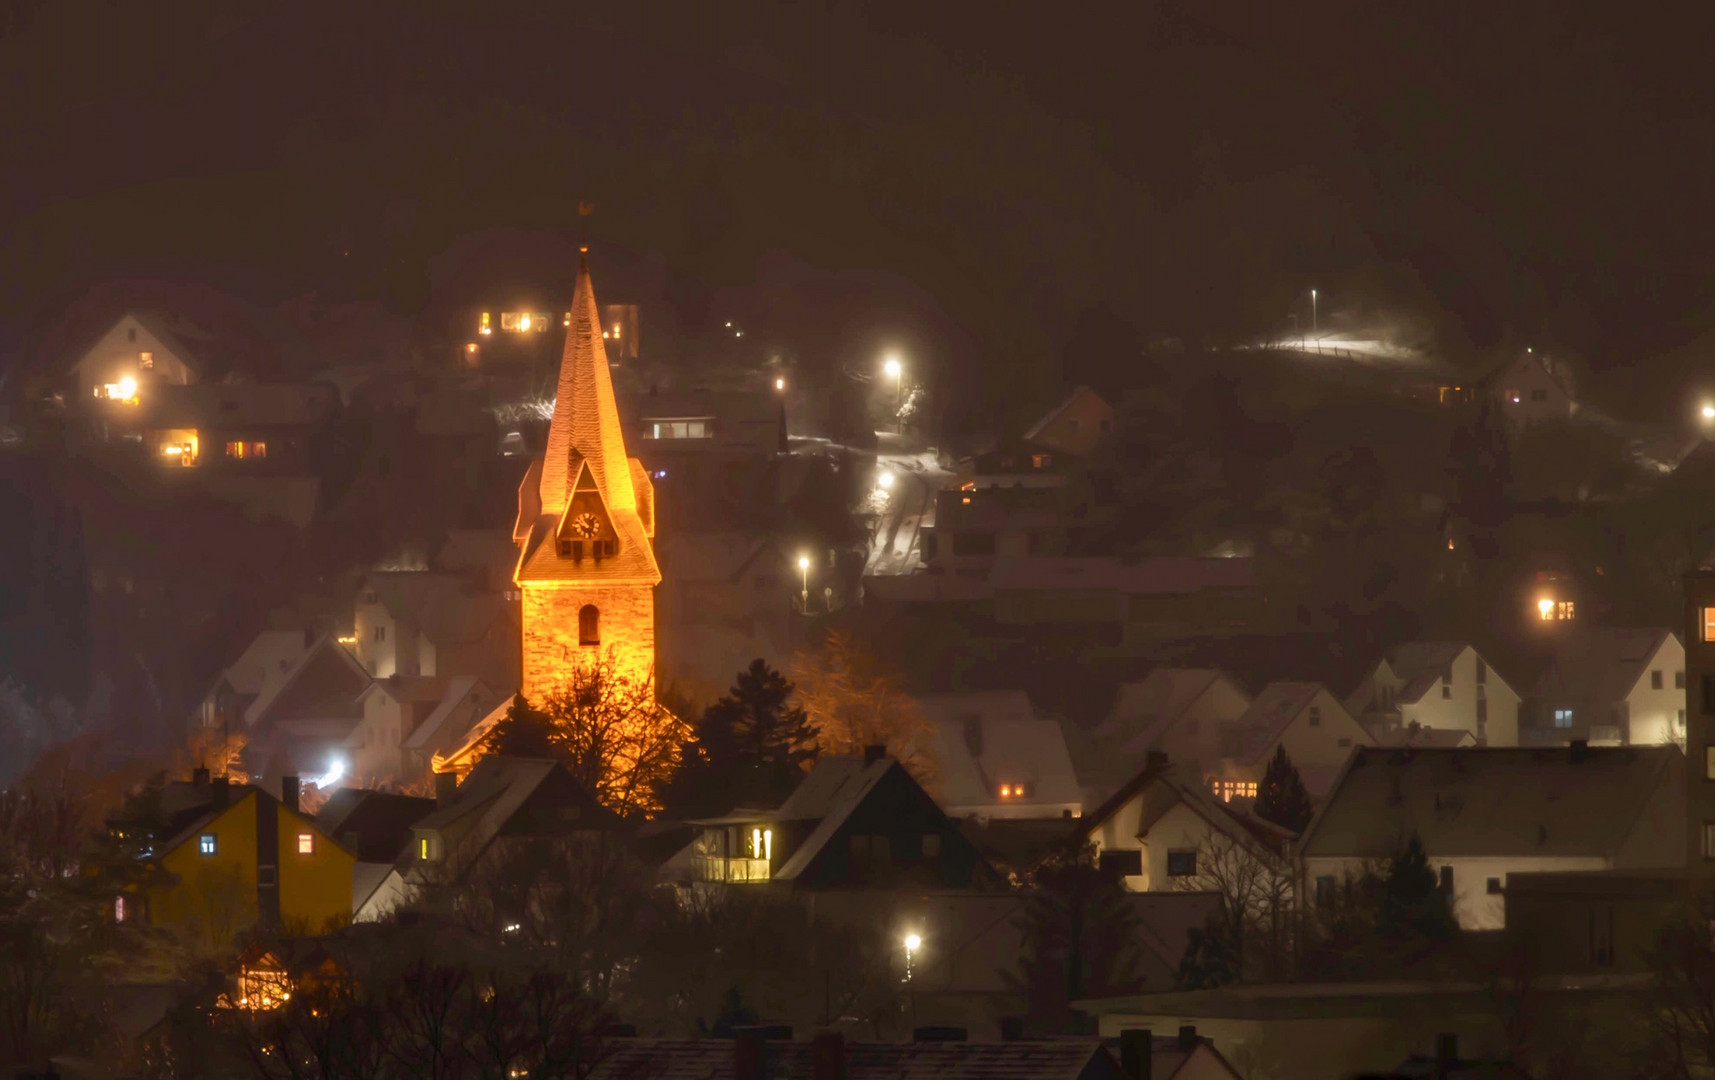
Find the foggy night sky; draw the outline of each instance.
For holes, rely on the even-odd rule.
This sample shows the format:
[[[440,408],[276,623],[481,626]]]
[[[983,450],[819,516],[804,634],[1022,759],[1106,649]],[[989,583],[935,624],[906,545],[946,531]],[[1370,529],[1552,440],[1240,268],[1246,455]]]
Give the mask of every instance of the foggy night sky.
[[[19,352],[42,322],[92,280],[153,275],[212,281],[264,301],[303,292],[378,298],[406,313],[434,300],[425,267],[458,239],[496,227],[591,236],[622,267],[660,267],[662,296],[693,321],[741,309],[802,346],[838,351],[860,325],[894,324],[957,367],[1034,372],[1093,307],[1115,310],[1142,333],[1204,338],[1273,329],[1307,286],[1431,316],[1450,347],[1546,339],[1607,368],[1635,361],[1710,326],[1715,110],[1705,68],[1710,9],[1673,20],[1626,5],[1451,4],[1434,7],[1341,3],[711,5],[127,3],[13,0],[0,13],[0,358]],[[622,269],[608,293],[642,289],[643,271]],[[577,200],[594,201],[598,214],[580,226]]]

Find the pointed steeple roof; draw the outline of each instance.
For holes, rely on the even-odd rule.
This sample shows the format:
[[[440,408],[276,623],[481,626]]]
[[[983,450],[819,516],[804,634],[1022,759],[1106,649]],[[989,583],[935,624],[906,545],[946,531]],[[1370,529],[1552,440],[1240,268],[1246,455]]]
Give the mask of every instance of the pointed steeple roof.
[[[600,328],[601,324],[584,247],[582,251],[559,378],[557,398],[540,479],[541,513],[558,514],[565,508],[577,470],[576,458],[582,458],[607,506],[614,511],[635,511],[637,502]]]

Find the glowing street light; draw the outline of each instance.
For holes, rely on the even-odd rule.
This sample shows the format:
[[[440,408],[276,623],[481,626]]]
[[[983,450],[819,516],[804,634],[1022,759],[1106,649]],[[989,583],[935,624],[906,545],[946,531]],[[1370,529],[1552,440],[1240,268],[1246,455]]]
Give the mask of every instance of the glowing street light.
[[[910,981],[913,973],[913,967],[916,953],[921,949],[923,942],[921,936],[913,931],[904,935],[903,940],[906,962],[905,981]]]
[[[1554,602],[1551,598],[1544,597],[1538,601],[1537,607],[1539,611],[1541,620],[1550,620],[1554,607]]]
[[[1313,336],[1317,336],[1319,332],[1318,327],[1318,290],[1314,288],[1310,290],[1310,295],[1312,300],[1313,332]]]
[[[895,482],[895,478],[892,472],[883,470],[878,476],[877,481],[878,487],[883,491],[887,491],[891,490]]]
[[[1700,410],[1702,418],[1706,421],[1715,420],[1715,404],[1704,404]]]
[[[121,400],[128,401],[136,396],[137,384],[136,379],[130,376],[124,376],[114,385]]]
[[[810,565],[810,558],[806,555],[800,555],[797,561],[801,574],[802,581],[801,602],[804,611],[807,615],[808,601],[808,572]]]
[[[902,408],[903,366],[901,361],[897,356],[891,355],[886,358],[883,367],[884,373],[896,383],[896,430],[902,432],[903,419],[901,414]]]
[[[777,377],[775,381],[775,387],[776,391],[784,391],[785,387],[785,381],[783,377]]]
[[[525,314],[518,319],[518,326],[520,331],[529,331],[531,327],[531,315]]]

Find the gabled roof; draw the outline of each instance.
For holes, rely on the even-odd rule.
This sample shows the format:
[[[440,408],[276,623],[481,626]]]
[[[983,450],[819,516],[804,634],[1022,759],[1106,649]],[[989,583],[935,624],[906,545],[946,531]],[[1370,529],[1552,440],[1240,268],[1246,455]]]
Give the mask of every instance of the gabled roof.
[[[196,836],[215,821],[236,809],[249,797],[274,803],[278,813],[293,814],[279,800],[269,793],[253,785],[230,785],[225,802],[211,803],[198,815],[181,824],[178,832],[156,846],[154,854],[156,858],[163,857]],[[331,843],[350,854],[352,850],[316,826],[316,831]],[[314,827],[314,818],[299,812],[293,816]]]
[[[573,818],[557,817],[551,832],[557,834],[609,827],[618,820],[575,780],[561,764],[552,760],[512,758],[492,755],[477,763],[449,803],[435,809],[416,822],[414,829],[451,835],[448,856],[466,860],[477,858],[539,792],[560,806],[574,807],[580,812]]]
[[[1602,703],[1617,703],[1624,700],[1646,675],[1651,662],[1670,637],[1677,639],[1677,634],[1666,628],[1630,628],[1590,627],[1566,636],[1555,644],[1551,660],[1533,688],[1533,696],[1545,699],[1574,699]]]
[[[357,699],[373,680],[354,656],[331,636],[323,635],[305,651],[288,675],[259,697],[246,709],[244,720],[250,726],[286,719],[359,719],[363,713]]]
[[[1058,1039],[983,1043],[962,1042],[844,1043],[844,1080],[1124,1080],[1116,1062],[1099,1041],[1092,1039]],[[734,1075],[734,1039],[625,1039],[605,1040],[603,1056],[590,1074],[590,1080],[630,1080],[634,1077],[648,1077],[652,1080],[707,1080]],[[811,1042],[769,1041],[763,1046],[763,1075],[773,1080],[812,1080],[816,1075]]]
[[[1223,672],[1213,668],[1188,668],[1158,667],[1141,681],[1122,684],[1107,718],[1096,729],[1095,734],[1112,738],[1129,732],[1130,737],[1124,747],[1126,752],[1141,752],[1156,744],[1169,728],[1176,724],[1192,706],[1219,681],[1224,679],[1243,694],[1243,688]]]
[[[1680,782],[1685,758],[1675,745],[1649,747],[1400,749],[1358,748],[1300,843],[1303,857],[1368,857],[1389,854],[1413,831],[1433,856],[1614,857],[1638,824],[1646,805],[1662,787]]]
[[[1184,804],[1219,831],[1251,847],[1258,847],[1278,856],[1295,835],[1288,830],[1213,798],[1200,784],[1187,781],[1164,759],[1147,763],[1145,767],[1094,811],[1080,819],[1074,831],[1075,836],[1088,837],[1133,800],[1155,788],[1163,794],[1161,798],[1146,801],[1139,824],[1140,836],[1175,805]]]
[[[316,827],[324,834],[349,844],[360,861],[392,863],[409,842],[412,826],[435,808],[435,800],[373,790],[344,788],[334,792],[315,817]]]
[[[940,802],[952,811],[999,804],[998,785],[1007,782],[1027,782],[1029,795],[1008,805],[1057,807],[1081,803],[1082,796],[1060,723],[1038,718],[1024,691],[990,691],[930,696],[919,699],[920,712],[935,725],[940,769]]]
[[[359,696],[359,701],[375,694],[382,694],[399,703],[415,703],[438,702],[442,700],[448,679],[435,676],[410,676],[396,675],[374,680]]]
[[[818,806],[824,809],[817,826],[778,871],[772,875],[774,880],[794,880],[808,868],[855,810],[890,771],[903,768],[897,761],[886,757],[866,765],[861,758],[834,757],[828,776],[838,778],[837,785],[819,784],[801,801],[796,790],[781,809],[777,820],[795,820],[788,810],[802,817],[808,816],[808,811]],[[809,786],[830,759],[823,756],[799,787],[800,791]]]
[[[1056,421],[1069,409],[1083,399],[1093,398],[1111,413],[1111,406],[1087,385],[1079,385],[1073,389],[1056,405],[1045,414],[1025,432],[1023,437],[1026,442],[1034,442]]]
[[[264,630],[248,646],[222,673],[227,683],[235,692],[245,695],[257,695],[286,677],[308,648],[305,632],[300,630]]]
[[[1257,760],[1270,749],[1324,688],[1319,682],[1282,682],[1269,683],[1256,697],[1247,711],[1231,724],[1231,730],[1242,733],[1239,744],[1232,753],[1223,755],[1236,761],[1248,762]]]
[[[103,329],[85,341],[82,348],[75,353],[74,370],[87,358],[90,350],[126,319],[131,319],[151,335],[198,376],[205,378],[210,374],[209,358],[200,354],[205,351],[210,339],[209,335],[166,313],[148,308],[131,308],[110,322],[103,324]]]
[[[1439,683],[1443,675],[1469,646],[1461,642],[1409,642],[1396,647],[1388,658],[1389,665],[1403,684],[1394,699],[1406,703],[1417,703],[1433,687]]]
[[[453,749],[461,744],[468,732],[478,724],[497,700],[503,703],[509,701],[510,695],[498,696],[482,681],[473,676],[457,676],[448,679],[438,705],[402,742],[403,749],[428,750],[439,753]]]

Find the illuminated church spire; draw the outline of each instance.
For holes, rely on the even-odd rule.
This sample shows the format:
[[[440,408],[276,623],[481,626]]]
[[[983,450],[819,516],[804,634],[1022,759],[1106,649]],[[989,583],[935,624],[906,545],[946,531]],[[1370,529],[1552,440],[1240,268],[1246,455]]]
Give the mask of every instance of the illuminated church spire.
[[[582,249],[558,384],[558,392],[539,484],[543,513],[561,512],[574,484],[579,458],[587,464],[597,488],[611,511],[635,509],[637,505],[601,331],[601,323],[588,268],[586,247]]]

